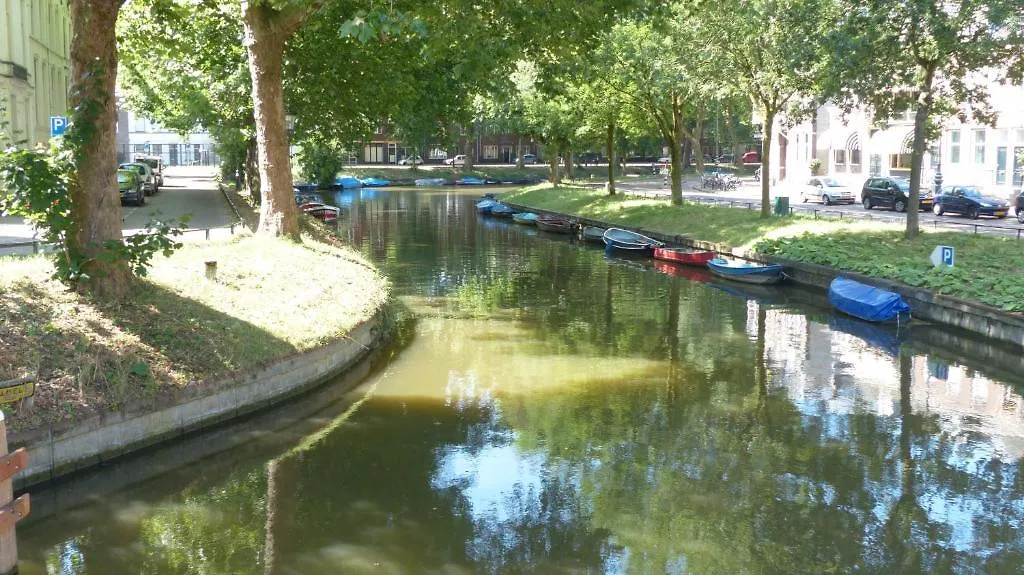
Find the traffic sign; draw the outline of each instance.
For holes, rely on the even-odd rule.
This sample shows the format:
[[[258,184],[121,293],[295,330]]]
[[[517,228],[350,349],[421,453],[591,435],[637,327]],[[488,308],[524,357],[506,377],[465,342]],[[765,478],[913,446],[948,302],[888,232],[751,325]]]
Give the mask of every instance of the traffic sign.
[[[930,256],[930,260],[934,267],[953,267],[955,258],[954,248],[950,246],[936,246]]]
[[[62,136],[66,130],[69,123],[67,117],[63,116],[50,116],[50,125],[51,137],[55,137]]]

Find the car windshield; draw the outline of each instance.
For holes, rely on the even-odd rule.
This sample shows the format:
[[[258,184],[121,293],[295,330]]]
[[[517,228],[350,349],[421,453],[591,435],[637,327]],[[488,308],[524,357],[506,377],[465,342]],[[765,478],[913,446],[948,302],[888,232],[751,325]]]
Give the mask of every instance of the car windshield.
[[[136,172],[141,175],[145,175],[145,166],[138,164],[126,164],[121,166],[122,169],[131,170]]]
[[[909,182],[905,180],[900,180],[892,180],[895,185],[902,191],[905,192],[909,191]]]
[[[138,159],[137,161],[141,163],[144,163],[154,169],[158,167],[158,161],[154,159]]]
[[[117,177],[118,183],[127,183],[131,180],[131,176],[130,174],[122,173],[118,172]]]
[[[980,189],[973,187],[961,187],[960,190],[965,197],[976,198],[982,198],[982,193]]]
[[[824,186],[831,187],[842,187],[842,185],[837,181],[831,178],[823,178],[820,180]]]

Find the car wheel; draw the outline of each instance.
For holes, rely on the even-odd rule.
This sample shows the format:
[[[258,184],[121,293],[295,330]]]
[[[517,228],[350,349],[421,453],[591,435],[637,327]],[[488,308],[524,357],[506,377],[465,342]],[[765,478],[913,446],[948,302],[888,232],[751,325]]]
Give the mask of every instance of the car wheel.
[[[831,201],[830,197],[826,194],[823,194],[821,199],[823,205],[827,206],[831,205]]]
[[[978,207],[972,206],[968,209],[966,214],[968,218],[973,219],[978,219],[980,214]]]
[[[899,199],[894,202],[893,208],[895,212],[905,212],[907,208],[905,200]]]
[[[936,216],[940,216],[943,215],[944,211],[941,204],[939,203],[935,203],[934,202],[932,211]]]
[[[870,210],[874,207],[873,206],[870,196],[863,198],[862,203],[865,210]]]
[[[1024,209],[1018,207],[1016,211],[1016,216],[1019,223],[1024,224]]]
[[[145,205],[145,194],[143,193],[138,193],[138,198],[136,202],[136,206],[141,207]]]

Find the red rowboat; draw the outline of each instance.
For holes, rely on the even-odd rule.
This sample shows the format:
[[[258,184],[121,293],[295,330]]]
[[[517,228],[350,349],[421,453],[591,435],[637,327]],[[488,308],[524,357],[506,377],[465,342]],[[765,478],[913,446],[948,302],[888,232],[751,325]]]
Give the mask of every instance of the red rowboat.
[[[654,249],[653,256],[656,259],[691,265],[704,266],[717,255],[714,252],[689,248],[670,248],[662,247]]]
[[[322,220],[326,222],[333,222],[337,220],[340,210],[336,207],[314,202],[310,202],[298,207],[301,211],[311,216]]]

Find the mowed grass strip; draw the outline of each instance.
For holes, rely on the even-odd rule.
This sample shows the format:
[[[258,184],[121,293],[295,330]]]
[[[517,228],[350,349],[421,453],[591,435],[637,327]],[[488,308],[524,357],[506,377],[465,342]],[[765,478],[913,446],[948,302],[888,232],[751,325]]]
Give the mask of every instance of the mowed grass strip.
[[[833,220],[816,220],[808,216],[760,218],[758,211],[687,203],[673,207],[668,200],[640,199],[621,195],[609,196],[602,190],[540,185],[502,195],[502,199],[513,203],[635,227],[753,250],[766,254],[858,272],[877,278],[891,280],[1015,312],[1024,312],[1024,267],[1019,264],[1024,248],[1024,242],[1013,238],[950,232],[934,232],[926,229],[914,240],[904,239],[902,226],[877,222],[848,222]],[[956,248],[956,265],[952,268],[933,268],[928,257],[938,244]]]
[[[10,427],[24,430],[47,423],[73,422],[103,411],[142,404],[161,405],[206,392],[204,385],[230,372],[263,364],[343,336],[387,303],[389,284],[355,251],[332,247],[308,238],[304,244],[257,237],[249,237],[226,243],[188,244],[170,257],[156,257],[149,277],[138,282],[129,298],[118,305],[97,303],[68,290],[48,277],[54,272],[48,260],[40,257],[0,259],[0,380],[35,374],[39,380],[33,401],[8,406]],[[206,261],[217,261],[217,280],[205,279]]]

